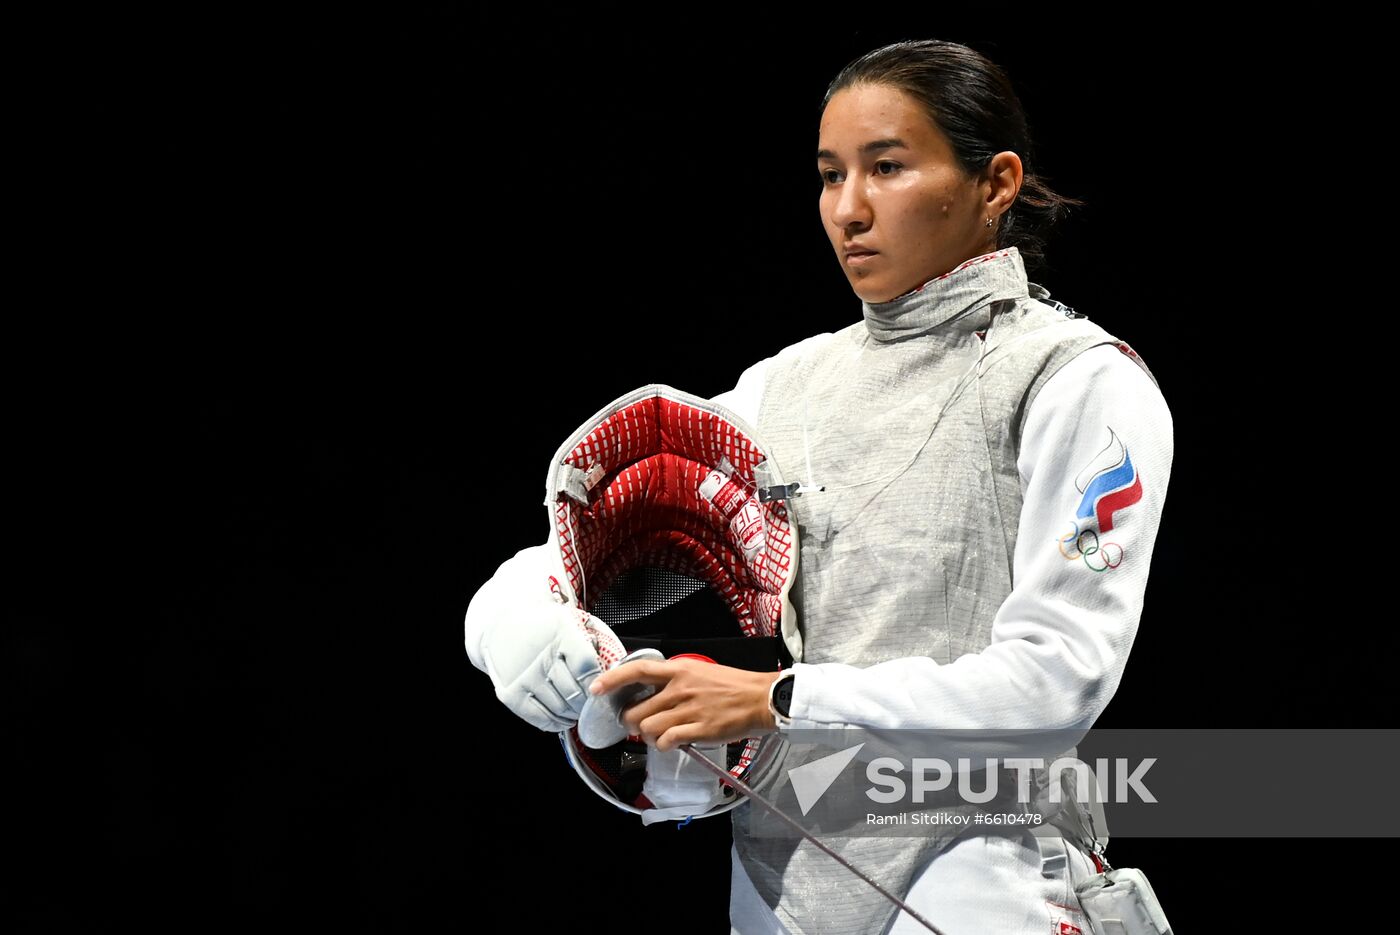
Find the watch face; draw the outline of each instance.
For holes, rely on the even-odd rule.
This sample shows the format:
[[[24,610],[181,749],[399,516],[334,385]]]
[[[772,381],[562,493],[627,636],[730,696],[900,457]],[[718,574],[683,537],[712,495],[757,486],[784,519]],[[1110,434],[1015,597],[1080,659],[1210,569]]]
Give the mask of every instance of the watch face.
[[[774,691],[774,704],[778,711],[785,716],[790,716],[792,691],[795,681],[795,676],[786,676],[780,680]]]

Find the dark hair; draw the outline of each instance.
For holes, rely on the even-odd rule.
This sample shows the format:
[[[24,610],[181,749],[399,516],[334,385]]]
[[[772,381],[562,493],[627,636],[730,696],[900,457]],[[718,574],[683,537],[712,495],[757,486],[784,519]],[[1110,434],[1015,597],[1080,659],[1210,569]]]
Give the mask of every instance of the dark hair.
[[[959,162],[969,175],[982,171],[999,151],[1015,151],[1022,161],[1023,180],[1016,198],[997,225],[996,250],[1016,245],[1028,271],[1043,265],[1045,241],[1050,228],[1066,214],[1068,207],[1084,205],[1081,200],[1061,196],[1033,171],[1033,148],[1026,115],[1006,73],[976,50],[956,43],[937,40],[901,41],[872,51],[846,65],[829,85],[821,104],[822,111],[837,92],[857,84],[877,84],[895,87],[919,101],[935,126],[947,136]]]

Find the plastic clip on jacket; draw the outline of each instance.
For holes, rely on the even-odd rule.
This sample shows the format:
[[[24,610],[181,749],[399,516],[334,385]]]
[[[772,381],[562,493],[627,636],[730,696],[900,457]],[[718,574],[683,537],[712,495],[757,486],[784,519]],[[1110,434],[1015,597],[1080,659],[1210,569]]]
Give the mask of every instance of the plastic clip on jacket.
[[[799,482],[785,485],[775,485],[759,488],[759,500],[764,503],[779,500],[784,500],[799,496],[803,493],[820,492],[826,490],[824,485],[807,486]]]

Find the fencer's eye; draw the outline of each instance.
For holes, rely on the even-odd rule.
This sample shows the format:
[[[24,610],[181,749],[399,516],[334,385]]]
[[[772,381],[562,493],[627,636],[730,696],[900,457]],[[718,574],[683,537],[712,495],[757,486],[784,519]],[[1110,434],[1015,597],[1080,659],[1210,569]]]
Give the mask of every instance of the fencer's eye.
[[[824,170],[820,173],[822,178],[825,183],[830,184],[835,181],[830,177],[834,174],[840,174],[835,172],[837,170],[827,169],[829,170]]]
[[[878,173],[879,167],[888,166],[895,170],[902,168],[899,164],[887,161],[883,161],[876,164],[877,171],[878,174],[883,174],[887,175],[892,173]]]

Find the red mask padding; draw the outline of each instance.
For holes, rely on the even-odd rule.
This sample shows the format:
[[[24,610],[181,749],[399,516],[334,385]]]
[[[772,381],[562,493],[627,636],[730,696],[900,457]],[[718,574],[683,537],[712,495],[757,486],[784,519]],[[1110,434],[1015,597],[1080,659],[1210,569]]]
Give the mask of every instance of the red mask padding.
[[[745,635],[770,636],[779,632],[782,587],[789,574],[793,532],[782,500],[762,504],[765,544],[750,561],[738,546],[726,518],[699,493],[702,481],[725,458],[734,468],[732,478],[757,498],[753,467],[764,459],[757,447],[724,418],[694,406],[651,396],[608,416],[563,459],[583,472],[602,470],[585,509],[563,497],[556,502],[555,515],[565,568],[576,595],[586,589],[591,605],[623,571],[646,565],[662,567],[704,581],[727,601]]]

